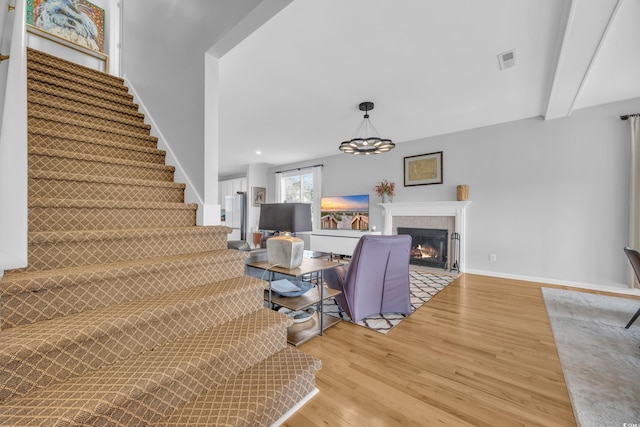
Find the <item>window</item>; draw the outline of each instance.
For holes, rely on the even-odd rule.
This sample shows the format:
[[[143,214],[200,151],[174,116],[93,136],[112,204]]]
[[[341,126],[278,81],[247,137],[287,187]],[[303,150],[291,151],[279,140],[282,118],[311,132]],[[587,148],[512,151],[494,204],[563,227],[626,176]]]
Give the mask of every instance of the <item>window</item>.
[[[276,173],[276,201],[280,203],[310,203],[312,214],[312,224],[318,224],[320,208],[321,186],[321,165],[308,168]]]
[[[313,203],[313,175],[312,170],[305,174],[305,171],[301,171],[293,175],[287,175],[283,174],[281,183],[282,189],[282,195],[281,202]]]

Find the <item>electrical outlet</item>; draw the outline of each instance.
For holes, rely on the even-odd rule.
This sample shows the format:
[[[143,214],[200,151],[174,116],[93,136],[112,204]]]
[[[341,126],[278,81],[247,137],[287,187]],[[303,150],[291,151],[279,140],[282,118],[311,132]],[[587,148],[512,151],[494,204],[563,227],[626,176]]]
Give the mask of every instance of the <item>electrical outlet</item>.
[[[490,253],[489,256],[489,261],[492,262],[497,262],[497,255],[494,253]]]

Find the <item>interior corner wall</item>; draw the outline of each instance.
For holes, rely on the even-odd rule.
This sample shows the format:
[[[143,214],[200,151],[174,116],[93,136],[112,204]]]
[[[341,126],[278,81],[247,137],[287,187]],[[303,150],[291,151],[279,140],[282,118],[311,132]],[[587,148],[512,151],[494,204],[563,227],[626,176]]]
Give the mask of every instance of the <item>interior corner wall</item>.
[[[439,201],[456,200],[456,185],[467,184],[470,188],[466,241],[467,271],[533,280],[626,288],[626,259],[622,248],[627,244],[629,171],[628,161],[630,133],[628,123],[620,120],[618,115],[640,110],[640,98],[576,111],[570,117],[546,121],[541,118],[528,119],[397,144],[393,151],[379,156],[350,156],[342,154],[312,161],[323,164],[323,196],[334,196],[365,193],[370,195],[370,224],[382,230],[383,220],[379,199],[373,191],[374,184],[385,178],[396,183],[394,202]],[[403,187],[403,157],[443,151],[443,184]],[[489,261],[489,253],[496,254],[496,262]],[[302,164],[280,166],[281,170]]]

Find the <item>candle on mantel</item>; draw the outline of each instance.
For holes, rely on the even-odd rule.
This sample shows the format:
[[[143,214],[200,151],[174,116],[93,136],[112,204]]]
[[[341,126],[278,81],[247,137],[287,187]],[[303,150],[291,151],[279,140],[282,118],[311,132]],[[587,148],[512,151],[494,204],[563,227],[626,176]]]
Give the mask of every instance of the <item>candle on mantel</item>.
[[[457,200],[460,201],[464,201],[468,200],[469,196],[469,189],[468,185],[458,185],[457,188]]]

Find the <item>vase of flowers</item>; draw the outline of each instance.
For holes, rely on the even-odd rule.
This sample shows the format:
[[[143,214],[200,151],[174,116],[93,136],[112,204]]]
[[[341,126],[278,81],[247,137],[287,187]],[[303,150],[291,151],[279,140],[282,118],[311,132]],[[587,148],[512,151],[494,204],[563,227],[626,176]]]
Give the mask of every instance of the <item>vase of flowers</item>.
[[[375,187],[374,185],[374,190],[378,196],[382,198],[382,203],[391,203],[395,194],[395,183],[389,181],[385,179],[381,180]]]

